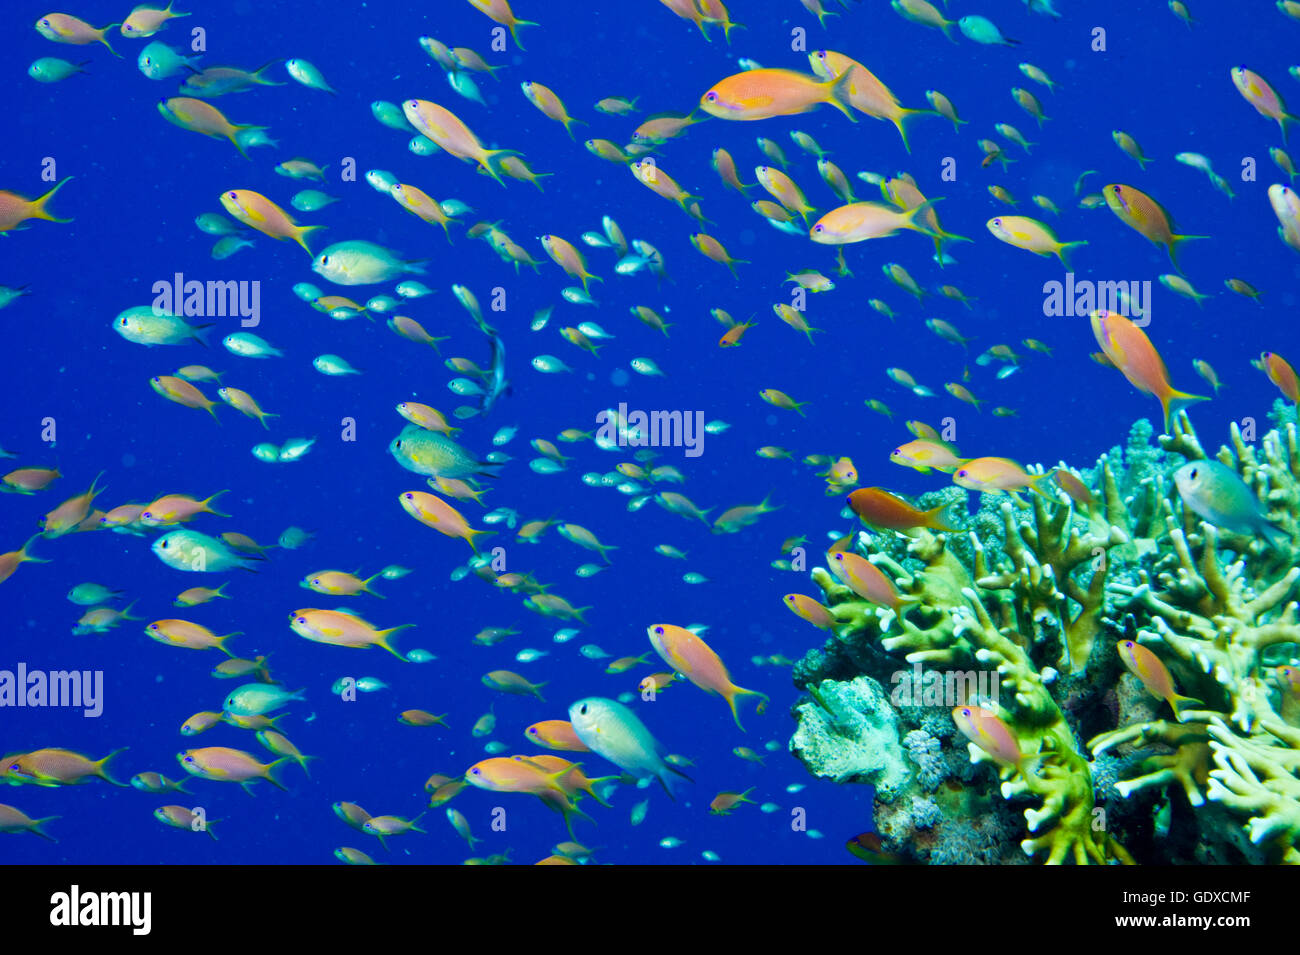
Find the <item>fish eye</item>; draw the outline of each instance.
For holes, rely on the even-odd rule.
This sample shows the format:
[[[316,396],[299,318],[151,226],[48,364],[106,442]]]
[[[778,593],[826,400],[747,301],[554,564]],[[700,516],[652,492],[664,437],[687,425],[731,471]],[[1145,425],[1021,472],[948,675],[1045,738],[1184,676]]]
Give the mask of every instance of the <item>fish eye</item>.
[[[301,616],[299,616],[296,622],[304,624],[306,623],[306,618]]]
[[[1189,475],[1192,479],[1195,479],[1198,473],[1198,469],[1194,468]]]
[[[470,770],[471,774],[478,776],[481,775],[481,770],[476,767]]]
[[[580,715],[586,715],[588,710],[588,705],[584,704],[579,711]]]
[[[169,546],[169,542],[165,540],[161,543],[162,548],[165,549]]]
[[[719,99],[715,91],[711,91],[706,94],[706,99],[710,102],[715,102]]]
[[[413,498],[413,494],[412,492],[408,492],[404,494],[405,499],[410,500],[414,499]]]
[[[963,708],[961,712],[963,716],[969,717],[971,714],[970,708]]]
[[[813,231],[819,233],[824,231],[824,227],[820,224],[814,225]]]
[[[958,476],[962,477],[966,477],[968,475],[968,471],[965,469],[963,469],[958,472]]]
[[[323,255],[320,260],[320,265],[327,265],[329,261],[329,257]]]
[[[664,631],[662,626],[657,626],[654,628],[656,634],[662,635]]]

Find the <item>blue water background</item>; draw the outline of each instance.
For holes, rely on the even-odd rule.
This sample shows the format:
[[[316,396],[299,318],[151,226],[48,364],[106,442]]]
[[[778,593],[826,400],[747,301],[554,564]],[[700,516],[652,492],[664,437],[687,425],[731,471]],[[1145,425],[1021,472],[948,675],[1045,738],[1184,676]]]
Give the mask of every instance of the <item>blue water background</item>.
[[[719,699],[682,684],[637,709],[666,748],[693,758],[696,782],[674,803],[658,789],[617,791],[612,811],[584,802],[599,826],[579,821],[576,837],[613,863],[696,863],[707,848],[729,863],[845,863],[844,839],[870,826],[870,790],[813,780],[785,750],[797,696],[785,668],[752,666],[753,654],[800,656],[823,636],[781,606],[783,593],[817,593],[808,577],[772,569],[783,538],[806,533],[814,546],[851,528],[802,455],[851,455],[864,483],[916,495],[946,482],[889,464],[907,418],[954,418],[962,451],[1086,467],[1159,406],[1087,357],[1096,347],[1085,318],[1044,318],[1042,283],[1063,277],[1060,265],[994,241],[983,222],[1008,210],[985,192],[998,182],[1066,239],[1089,241],[1073,258],[1080,278],[1155,280],[1168,257],[1104,209],[1079,210],[1071,184],[1089,168],[1088,192],[1116,180],[1147,190],[1173,213],[1182,231],[1213,236],[1181,250],[1187,278],[1212,297],[1203,309],[1156,286],[1151,336],[1182,389],[1202,392],[1191,359],[1210,359],[1227,387],[1192,415],[1207,446],[1225,440],[1229,421],[1264,420],[1276,391],[1247,361],[1265,349],[1295,355],[1295,254],[1278,241],[1265,189],[1283,178],[1267,159],[1280,131],[1238,96],[1228,70],[1246,63],[1287,96],[1297,25],[1266,3],[1194,3],[1190,31],[1159,2],[1060,2],[1061,21],[1028,14],[1020,2],[953,3],[950,15],[982,12],[1023,43],[1017,48],[954,44],[876,4],[854,4],[824,30],[795,2],[735,1],[733,42],[709,41],[658,3],[516,4],[527,51],[489,52],[491,22],[463,2],[199,3],[155,39],[179,44],[194,24],[207,28],[207,63],[255,67],[275,57],[304,57],[321,68],[338,97],[286,83],[212,101],[234,122],[266,124],[281,147],[238,152],[165,123],[154,107],[176,84],[145,79],[134,64],[142,44],[111,35],[118,51],[50,44],[31,29],[40,7],[6,6],[3,187],[37,196],[42,159],[75,178],[50,205],[71,224],[34,223],[0,242],[0,281],[33,292],[0,313],[1,444],[23,465],[58,465],[66,477],[41,495],[0,499],[1,550],[19,547],[41,515],[106,471],[100,506],[223,489],[230,519],[200,518],[196,530],[239,530],[269,544],[290,523],[318,532],[305,549],[274,552],[259,574],[185,575],[159,564],[145,539],[102,532],[34,542],[47,564],[26,564],[0,588],[0,667],[103,669],[108,700],[98,720],[67,710],[0,710],[0,752],[64,746],[96,757],[128,745],[113,767],[121,780],[146,769],[180,776],[175,754],[189,746],[230,745],[262,753],[251,734],[223,725],[192,739],[177,730],[194,711],[217,708],[233,683],[208,676],[218,656],[160,646],[142,633],[147,620],[183,616],[225,633],[239,656],[269,653],[277,679],[309,692],[281,728],[312,761],[310,779],[288,767],[289,793],[193,781],[194,797],[156,796],[95,782],[65,789],[4,788],[0,798],[50,823],[57,845],[27,835],[0,837],[0,859],[24,863],[331,863],[335,846],[358,846],[382,862],[452,862],[509,848],[513,860],[532,863],[567,835],[559,818],[533,799],[467,790],[453,802],[485,841],[471,853],[436,809],[389,853],[333,816],[331,803],[352,799],[374,814],[418,815],[429,773],[457,774],[485,755],[469,728],[492,705],[507,752],[532,752],[521,730],[583,696],[631,691],[648,668],[613,677],[577,649],[594,642],[616,656],[646,652],[648,624],[701,622],[738,683],[773,696],[764,716],[744,703],[742,735]],[[397,506],[397,494],[424,486],[385,452],[403,424],[392,405],[413,398],[451,412],[450,373],[432,353],[364,320],[334,322],[293,296],[300,280],[363,299],[392,285],[335,290],[312,273],[300,247],[266,239],[220,263],[192,221],[229,188],[256,189],[281,204],[307,186],[344,200],[299,220],[329,225],[312,244],[362,238],[430,259],[425,281],[439,291],[405,311],[447,341],[442,352],[487,363],[486,344],[448,289],[464,282],[486,303],[494,285],[507,289],[508,310],[492,317],[508,344],[513,393],[460,437],[482,454],[499,426],[519,425],[510,463],[484,500],[536,519],[558,514],[617,546],[609,571],[583,580],[572,569],[595,558],[552,533],[532,548],[501,534],[510,570],[532,571],[589,614],[587,627],[568,645],[550,640],[560,626],[479,580],[448,580],[470,549],[415,523]],[[891,125],[830,110],[758,123],[706,122],[660,150],[660,167],[700,198],[710,232],[742,260],[739,282],[688,245],[697,223],[580,144],[589,135],[624,142],[647,112],[686,111],[742,57],[806,71],[806,55],[791,51],[791,28],[865,63],[910,107],[924,107],[927,87],[945,91],[970,125],[916,121],[909,156]],[[770,305],[789,300],[785,271],[812,265],[833,276],[832,251],[774,231],[708,168],[712,148],[727,147],[750,182],[760,135],[779,141],[809,199],[822,210],[838,205],[788,131],[811,133],[846,173],[911,171],[950,230],[976,240],[950,247],[959,264],[940,270],[929,239],[911,233],[846,249],[854,275],[808,303],[817,344],[777,322]],[[690,460],[671,447],[659,458],[688,474],[681,491],[712,512],[770,497],[782,508],[739,535],[717,535],[652,505],[629,514],[625,496],[578,480],[631,457],[580,444],[566,473],[541,477],[528,469],[526,440],[593,425],[596,412],[621,401],[640,409],[697,409],[733,425]],[[195,346],[148,348],[122,341],[109,326],[120,309],[150,302],[152,284],[181,271],[188,278],[262,281],[262,334],[287,356],[260,363]],[[349,604],[379,626],[416,623],[398,642],[438,654],[430,665],[305,642],[287,628],[292,609],[345,604],[298,588],[304,573],[327,568],[373,572],[393,562],[417,571]],[[511,181],[505,189],[444,154],[422,159],[370,115],[369,102],[417,97],[447,104],[486,141],[523,151],[546,187]],[[452,243],[364,183],[337,180],[343,157],[476,208],[464,221],[496,221],[544,264],[517,274],[455,225]],[[555,232],[575,242],[606,215],[663,251],[672,283],[615,275],[610,251],[586,249],[597,310],[559,301],[566,280],[534,239]],[[193,361],[212,365],[275,414],[271,431],[223,407],[220,423],[155,396],[147,380]],[[125,590],[142,619],[103,636],[73,637],[68,588],[85,580]],[[505,65],[498,82],[475,76],[489,109],[457,97],[415,40],[427,33]],[[1002,382],[971,360],[979,350],[1031,336],[1056,348]],[[1008,169],[981,169],[976,143],[1006,121],[1040,144]],[[548,84],[581,120],[575,142],[519,93],[523,79]],[[932,296],[919,305],[880,274],[888,261],[900,262],[924,285],[957,284],[975,307]],[[204,806],[221,841],[161,827],[150,814],[168,801]],[[545,703],[490,692],[479,677],[501,667],[547,682]],[[593,319],[618,336],[596,360],[563,343],[555,329]],[[320,436],[303,462],[268,467],[248,453],[255,442]],[[44,87],[24,74],[36,56],[90,59],[89,74]],[[228,578],[233,598],[184,612],[170,606],[179,590]],[[739,349],[719,350],[711,306],[758,322]],[[748,789],[781,810],[708,814],[715,792]],[[328,690],[340,675],[382,677],[392,688],[342,704]],[[1202,151],[1238,193],[1231,202],[1173,154]],[[324,186],[279,177],[273,164],[301,155],[328,167]],[[450,730],[404,728],[394,716],[411,706],[449,713]],[[968,352],[934,338],[921,321],[940,316],[976,338]],[[308,362],[322,351],[342,354],[365,374],[325,379]],[[1041,129],[1011,101],[1012,86],[1031,88],[1052,119]],[[810,403],[806,418],[762,404],[757,392],[771,386]],[[1153,161],[1144,173],[1110,141],[1113,128],[1130,131]],[[914,398],[884,377],[886,366],[905,367],[939,396]],[[98,25],[123,16],[126,4],[81,0],[72,11]],[[668,375],[612,384],[612,371],[652,356]],[[604,117],[591,104],[611,94],[640,98],[634,118]],[[941,392],[968,367],[983,414]],[[627,314],[634,304],[652,306],[674,324],[668,339]],[[515,626],[524,632],[490,649],[469,642],[483,626]],[[575,375],[538,375],[526,362],[540,352],[563,357]],[[1223,290],[1231,275],[1264,289],[1264,307]],[[1019,74],[1028,59],[1060,83],[1054,95]],[[794,449],[796,461],[759,460],[753,450],[769,443]],[[527,329],[535,309],[557,306],[545,332]],[[731,755],[738,744],[765,752],[762,768]],[[1059,221],[1028,203],[1035,192],[1058,203]],[[871,396],[895,409],[893,424],[862,406]],[[535,664],[513,662],[522,646],[551,651]],[[893,324],[865,305],[883,297],[899,315]],[[796,806],[823,838],[791,830]],[[688,551],[685,563],[654,554],[658,542]],[[630,826],[630,806],[649,797],[647,821]],[[39,441],[44,418],[57,422],[57,446]],[[506,807],[507,831],[491,832],[488,813]],[[1107,52],[1090,51],[1092,27],[1107,30]],[[343,417],[357,420],[356,442],[338,440]],[[939,181],[943,158],[956,157],[957,181]],[[1243,156],[1258,163],[1258,180],[1240,181]],[[1019,408],[1019,418],[992,418],[992,404]],[[680,581],[688,569],[711,578],[697,587]]]

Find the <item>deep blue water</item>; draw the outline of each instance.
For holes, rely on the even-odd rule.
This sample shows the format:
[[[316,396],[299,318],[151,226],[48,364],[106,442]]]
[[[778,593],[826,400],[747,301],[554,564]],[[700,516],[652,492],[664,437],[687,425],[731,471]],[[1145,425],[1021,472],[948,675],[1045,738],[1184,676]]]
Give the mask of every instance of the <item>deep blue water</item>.
[[[95,782],[71,788],[10,787],[0,797],[34,817],[54,815],[55,844],[26,835],[0,837],[0,858],[23,863],[330,863],[335,846],[357,846],[381,861],[448,863],[509,848],[513,861],[535,862],[566,836],[561,819],[531,798],[467,790],[452,802],[485,842],[470,853],[437,809],[388,853],[332,815],[332,802],[354,800],[374,814],[418,815],[430,773],[458,774],[486,755],[469,728],[492,705],[507,753],[532,751],[521,730],[581,697],[631,692],[649,667],[613,677],[577,649],[593,642],[616,656],[646,652],[648,624],[701,622],[738,683],[772,695],[765,715],[743,704],[744,735],[719,699],[682,684],[637,709],[666,748],[693,759],[695,783],[674,803],[661,790],[620,788],[575,834],[607,863],[698,863],[705,849],[729,863],[847,862],[843,840],[870,826],[870,790],[813,780],[785,750],[797,696],[786,668],[753,666],[754,654],[800,656],[823,637],[781,606],[785,592],[817,592],[806,576],[772,569],[782,539],[805,533],[814,545],[850,527],[803,455],[852,456],[863,483],[916,495],[946,482],[889,464],[907,418],[954,418],[962,451],[1086,467],[1159,406],[1087,357],[1096,348],[1086,318],[1044,318],[1042,288],[1062,267],[994,240],[983,222],[1007,211],[985,189],[1000,183],[1065,240],[1087,239],[1072,261],[1080,278],[1152,280],[1171,269],[1164,253],[1102,209],[1077,209],[1074,178],[1093,168],[1086,192],[1117,181],[1146,190],[1174,214],[1181,231],[1212,236],[1181,250],[1186,277],[1210,298],[1203,309],[1156,286],[1150,335],[1183,390],[1203,391],[1191,359],[1210,359],[1227,387],[1192,413],[1204,443],[1218,445],[1232,420],[1264,419],[1277,391],[1248,361],[1264,349],[1295,355],[1296,255],[1279,241],[1265,190],[1285,178],[1267,158],[1280,132],[1237,94],[1228,70],[1245,63],[1287,97],[1295,24],[1267,4],[1195,3],[1190,31],[1159,2],[1060,2],[1062,20],[1033,15],[1012,0],[950,10],[991,16],[1020,47],[955,44],[877,4],[854,4],[823,31],[795,0],[735,0],[730,47],[654,3],[516,4],[526,50],[489,51],[491,22],[463,1],[377,3],[199,3],[155,38],[180,45],[193,25],[207,29],[206,65],[258,66],[276,57],[303,57],[322,69],[337,97],[289,82],[211,101],[234,122],[266,125],[280,146],[241,157],[231,145],[168,125],[154,107],[177,83],[145,79],[134,63],[143,43],[111,34],[117,50],[52,44],[30,28],[42,8],[6,5],[3,187],[35,197],[46,157],[71,181],[50,204],[69,224],[37,222],[3,240],[0,282],[32,292],[0,312],[4,398],[0,440],[19,466],[59,466],[65,477],[39,496],[0,499],[1,550],[19,547],[46,512],[105,472],[104,508],[174,492],[222,496],[229,519],[202,517],[192,526],[212,534],[234,529],[269,544],[291,523],[318,533],[302,550],[274,550],[258,574],[185,575],[159,563],[145,538],[98,532],[33,542],[37,556],[0,587],[0,667],[103,670],[106,700],[98,720],[67,709],[0,709],[0,753],[64,746],[95,757],[129,745],[112,767],[121,780],[146,769],[181,776],[175,754],[194,745],[262,750],[250,733],[224,725],[189,739],[178,728],[195,711],[218,708],[233,684],[208,676],[219,655],[165,647],[143,635],[148,620],[185,616],[233,638],[237,655],[269,654],[277,680],[308,691],[281,728],[312,761],[310,777],[287,767],[288,793],[193,780],[193,797],[156,796]],[[470,549],[410,520],[396,496],[425,486],[385,450],[403,424],[392,405],[411,398],[451,412],[450,373],[429,350],[395,337],[380,321],[331,321],[292,294],[298,281],[364,300],[394,284],[337,289],[313,274],[301,248],[265,238],[221,263],[192,222],[230,188],[256,189],[282,205],[307,186],[343,200],[298,220],[327,224],[311,245],[363,238],[430,261],[421,279],[438,291],[404,310],[446,341],[441,353],[487,363],[487,344],[449,290],[462,282],[486,303],[494,286],[506,289],[507,310],[490,316],[507,345],[513,391],[459,437],[481,455],[500,426],[518,425],[509,462],[484,501],[534,520],[558,514],[617,546],[609,570],[584,580],[572,570],[596,557],[549,532],[539,546],[518,545],[497,525],[510,570],[531,571],[576,605],[594,607],[576,640],[553,644],[554,622],[478,579],[448,580]],[[791,51],[791,29],[867,64],[910,107],[925,107],[924,90],[943,90],[970,125],[918,119],[909,156],[891,125],[864,117],[855,125],[833,109],[751,123],[707,121],[659,150],[660,167],[701,199],[709,231],[740,259],[739,282],[688,244],[698,224],[622,170],[582,149],[588,135],[624,142],[647,113],[688,110],[743,57],[806,72],[806,54]],[[727,147],[750,182],[760,135],[779,141],[811,202],[823,211],[838,204],[788,132],[814,135],[866,200],[877,197],[856,171],[911,172],[949,230],[975,239],[949,248],[957,263],[940,270],[929,238],[908,233],[846,248],[853,277],[834,276],[833,251],[770,229],[708,167],[713,148]],[[679,490],[713,513],[770,496],[782,508],[738,535],[723,535],[579,479],[631,458],[583,444],[560,446],[575,459],[557,476],[531,472],[527,440],[594,425],[596,412],[623,400],[631,408],[700,410],[732,428],[707,438],[700,458],[660,449],[689,479]],[[262,282],[262,334],[286,354],[263,363],[231,356],[217,343],[236,323],[218,319],[211,347],[140,347],[113,333],[112,318],[174,275]],[[488,143],[521,150],[546,185],[497,184],[444,153],[422,159],[370,115],[369,102],[414,97],[446,104]],[[672,283],[614,275],[611,250],[585,248],[597,309],[561,302],[562,276],[534,237],[599,230],[602,215],[661,249]],[[398,644],[438,654],[429,665],[306,642],[287,628],[290,610],[348,605],[379,626],[415,623]],[[275,414],[270,432],[223,406],[220,422],[155,396],[147,382],[186,363],[209,364]],[[345,158],[474,207],[447,239],[364,182],[338,180]],[[501,78],[475,77],[489,107],[458,98],[416,41],[422,33],[482,52]],[[102,636],[70,635],[80,611],[64,594],[85,580],[125,591],[141,619]],[[388,599],[333,600],[297,587],[305,573],[330,568],[371,572],[396,562],[416,572],[375,585]],[[813,345],[770,313],[789,297],[785,271],[812,266],[835,278],[835,291],[809,297],[807,320],[822,331]],[[1055,348],[1003,381],[971,360],[979,350],[1032,336]],[[977,141],[1009,122],[1040,145],[1008,168],[981,169]],[[494,220],[544,264],[517,274],[463,228]],[[919,304],[880,274],[885,262],[900,262],[928,289],[949,282],[976,299],[972,309],[934,295]],[[221,841],[162,827],[150,813],[169,801],[204,807]],[[550,85],[578,119],[575,142],[520,94],[525,79]],[[319,436],[302,462],[267,466],[248,453],[257,441]],[[546,681],[545,702],[491,692],[479,678],[495,668]],[[617,336],[595,359],[563,342],[556,329],[591,319]],[[24,72],[41,55],[89,61],[88,74],[41,86]],[[780,811],[709,815],[715,792],[748,789]],[[718,349],[713,306],[758,322],[739,349]],[[231,597],[186,612],[170,605],[182,588],[228,579]],[[341,675],[381,677],[391,688],[341,703],[328,690]],[[324,185],[276,175],[274,163],[301,155],[327,167]],[[1174,153],[1204,152],[1238,195],[1232,202]],[[401,727],[395,714],[412,706],[449,714],[449,730]],[[309,363],[322,351],[343,354],[363,375],[323,378]],[[1010,100],[1011,87],[1031,88],[1051,118],[1041,129]],[[126,5],[84,0],[70,11],[98,25],[123,16]],[[923,327],[925,318],[944,318],[975,339],[966,353]],[[884,377],[885,367],[903,366],[939,396],[915,398]],[[1144,172],[1110,141],[1114,128],[1130,131],[1153,161]],[[982,414],[942,393],[969,366]],[[591,104],[612,94],[639,98],[635,117],[604,117]],[[674,324],[669,339],[632,319],[629,306],[651,305]],[[810,402],[806,419],[760,402],[764,387]],[[483,626],[514,626],[523,632],[490,649],[470,643]],[[563,357],[575,374],[539,375],[527,362],[542,352]],[[1234,275],[1264,290],[1263,307],[1223,289]],[[667,377],[626,376],[633,357],[653,357]],[[1054,94],[1021,76],[1025,59],[1059,82]],[[763,461],[753,451],[771,443],[795,450],[795,461]],[[862,406],[871,396],[895,409],[893,424]],[[535,309],[556,306],[546,330],[528,330]],[[762,767],[731,755],[738,744],[764,752]],[[1059,220],[1028,202],[1038,192],[1057,202]],[[823,839],[790,829],[795,806]],[[899,313],[893,324],[866,306],[875,296]],[[653,553],[660,542],[690,553],[683,563]],[[524,646],[551,651],[537,663],[514,662]],[[648,797],[648,819],[632,828],[630,807]],[[489,830],[493,807],[506,807],[507,831]],[[1090,51],[1093,27],[1106,29],[1107,52]],[[344,417],[356,419],[357,441],[338,439]],[[939,180],[944,157],[956,157],[956,181]],[[54,419],[58,441],[42,443],[43,419]],[[1258,164],[1256,181],[1241,181],[1245,157]],[[991,417],[993,404],[1018,408],[1017,418]],[[477,528],[484,508],[463,505]],[[589,776],[609,767],[590,755]]]

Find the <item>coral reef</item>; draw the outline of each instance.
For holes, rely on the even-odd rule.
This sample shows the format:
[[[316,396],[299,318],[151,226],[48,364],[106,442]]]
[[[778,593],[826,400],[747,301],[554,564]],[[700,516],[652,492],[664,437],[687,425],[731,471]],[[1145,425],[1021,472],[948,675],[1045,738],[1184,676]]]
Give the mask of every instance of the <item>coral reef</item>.
[[[1134,424],[1125,448],[1114,447],[1080,475],[1095,500],[1079,505],[1064,494],[1016,508],[1004,495],[984,495],[965,533],[857,534],[854,549],[884,572],[904,598],[897,612],[868,602],[819,566],[811,572],[835,624],[825,645],[798,662],[793,677],[814,698],[794,709],[800,724],[790,747],[815,774],[876,785],[876,824],[887,851],[917,862],[1300,863],[1300,680],[1280,678],[1278,668],[1300,662],[1296,596],[1300,553],[1300,456],[1293,407],[1278,404],[1274,428],[1255,443],[1251,421],[1215,457],[1243,479],[1271,524],[1285,534],[1285,546],[1205,522],[1181,497],[1171,476],[1183,464],[1207,457],[1185,414],[1177,415],[1170,434],[1157,436],[1146,420]],[[1022,757],[1014,764],[958,734],[950,710],[968,704],[987,711],[1008,729]],[[1130,641],[1154,655],[1154,674],[1127,670],[1116,646]],[[925,508],[950,503],[966,492],[951,488],[921,497]],[[1154,695],[1161,675],[1176,688],[1178,711]]]

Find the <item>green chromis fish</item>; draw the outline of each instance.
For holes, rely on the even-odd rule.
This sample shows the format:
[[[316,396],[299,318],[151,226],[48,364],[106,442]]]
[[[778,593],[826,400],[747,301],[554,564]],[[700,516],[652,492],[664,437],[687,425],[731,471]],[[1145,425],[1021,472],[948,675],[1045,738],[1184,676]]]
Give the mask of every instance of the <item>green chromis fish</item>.
[[[1289,540],[1288,535],[1268,521],[1256,496],[1233,470],[1217,461],[1204,460],[1187,463],[1174,473],[1174,482],[1186,506],[1206,521],[1222,529],[1242,534],[1263,536],[1270,544],[1281,549]]]
[[[477,475],[495,477],[495,468],[491,465],[480,461],[465,448],[443,434],[426,430],[414,425],[409,425],[389,444],[389,451],[404,468],[418,474],[435,477],[452,478],[464,478]]]
[[[362,240],[351,240],[333,244],[322,251],[314,260],[312,267],[315,272],[335,284],[348,286],[380,283],[389,281],[411,273],[425,273],[422,260],[403,260],[392,251],[374,243]]]
[[[136,306],[122,311],[115,319],[113,325],[115,331],[128,341],[148,346],[161,345],[180,345],[192,340],[207,344],[199,332],[213,323],[193,326],[178,317],[165,312],[156,312],[152,306]]]
[[[162,41],[153,41],[142,50],[137,61],[141,73],[148,78],[154,80],[163,80],[177,75],[187,70],[197,72],[198,57],[186,58]]]
[[[186,529],[179,529],[163,535],[155,540],[151,547],[154,554],[164,563],[177,570],[193,572],[221,572],[236,568],[253,571],[254,565],[252,561],[240,557],[222,541],[199,532]]]
[[[253,716],[262,715],[284,706],[291,701],[300,701],[305,699],[303,690],[289,692],[277,686],[263,683],[251,683],[235,688],[223,703],[223,710],[235,716]]]
[[[285,64],[286,70],[291,77],[304,86],[337,95],[325,79],[319,69],[307,60],[296,58],[287,60]]]
[[[376,100],[370,104],[372,114],[377,121],[386,126],[401,132],[414,133],[415,130],[406,119],[403,110],[396,104],[388,101]]]
[[[79,64],[74,64],[62,59],[51,57],[43,57],[33,61],[28,70],[28,75],[33,79],[42,83],[54,83],[65,79],[77,73],[87,73],[82,67],[86,65],[91,61],[84,61]]]
[[[611,699],[592,697],[576,701],[569,709],[570,721],[577,736],[587,747],[637,778],[657,777],[669,796],[673,797],[672,774],[690,780],[689,776],[664,761],[665,750],[631,709]]]
[[[291,204],[294,209],[303,212],[314,212],[340,200],[318,190],[306,189],[295,194],[291,199]]]

